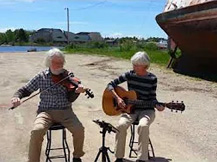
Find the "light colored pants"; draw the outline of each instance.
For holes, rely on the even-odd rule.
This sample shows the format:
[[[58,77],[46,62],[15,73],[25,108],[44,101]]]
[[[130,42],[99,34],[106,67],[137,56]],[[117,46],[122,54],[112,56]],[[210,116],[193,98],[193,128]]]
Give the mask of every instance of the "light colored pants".
[[[154,121],[155,115],[155,111],[153,110],[146,110],[142,111],[136,111],[135,113],[131,114],[127,114],[125,113],[121,115],[119,122],[118,127],[117,127],[119,131],[116,135],[115,144],[116,144],[115,149],[115,154],[116,158],[123,158],[125,154],[125,148],[126,142],[127,130],[136,119],[138,118],[139,122],[137,132],[139,137],[138,138],[138,154],[137,159],[140,160],[148,160],[148,154],[149,134],[149,128],[150,124]]]
[[[77,117],[72,110],[73,109],[68,109],[66,110],[52,110],[44,112],[39,113],[36,117],[34,124],[33,130],[31,132],[30,143],[29,147],[28,162],[40,162],[41,146],[42,146],[43,138],[47,131],[50,126],[54,123],[60,123],[72,133],[73,138],[73,142],[74,148],[73,157],[80,157],[84,155],[83,149],[84,137],[84,128],[83,126]]]

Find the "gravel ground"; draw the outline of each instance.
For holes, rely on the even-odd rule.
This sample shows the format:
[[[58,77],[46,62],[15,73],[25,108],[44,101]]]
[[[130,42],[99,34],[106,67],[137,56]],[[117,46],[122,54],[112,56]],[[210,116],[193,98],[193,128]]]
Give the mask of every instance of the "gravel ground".
[[[163,112],[157,112],[155,122],[152,124],[150,137],[152,141],[156,155],[155,162],[213,162],[217,161],[217,94],[217,83],[197,79],[177,74],[169,70],[153,64],[149,70],[158,76],[158,86],[157,93],[159,101],[168,102],[173,100],[184,101],[187,109],[182,113],[171,112],[167,109]],[[36,97],[24,103],[19,107],[11,112],[7,110],[11,97],[16,90],[23,85],[38,72],[44,69],[43,59],[45,54],[41,52],[32,53],[0,53],[0,65],[1,69],[0,74],[0,125],[1,129],[0,134],[0,162],[24,162],[27,158],[30,131],[35,117],[39,98]],[[130,61],[99,56],[73,54],[75,55],[66,55],[66,68],[74,72],[76,76],[80,78],[85,87],[91,88],[95,95],[95,99],[87,99],[83,94],[74,102],[73,109],[85,126],[85,150],[86,154],[83,158],[83,162],[93,162],[101,145],[101,137],[100,130],[102,129],[91,120],[98,119],[103,120],[116,126],[119,117],[109,117],[104,114],[101,106],[102,94],[108,82],[124,72],[131,69]],[[106,133],[106,146],[114,150],[114,133]],[[60,144],[60,134],[57,130],[53,136],[55,145]],[[126,162],[134,162],[136,158],[128,158],[129,148],[126,146]],[[42,149],[41,161],[45,161],[44,153],[46,141],[45,139]],[[72,151],[71,135],[67,132],[68,142]],[[114,161],[114,155],[109,152],[110,160]],[[122,87],[127,87],[124,83]],[[55,160],[60,162],[61,160]]]

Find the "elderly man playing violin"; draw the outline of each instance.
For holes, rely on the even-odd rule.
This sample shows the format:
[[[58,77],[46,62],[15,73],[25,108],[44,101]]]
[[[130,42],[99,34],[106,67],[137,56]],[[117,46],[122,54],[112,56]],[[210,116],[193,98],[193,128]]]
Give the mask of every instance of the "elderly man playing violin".
[[[81,162],[81,158],[84,154],[83,148],[84,138],[84,128],[82,124],[74,113],[72,109],[72,103],[69,98],[69,92],[65,86],[60,82],[58,85],[52,78],[68,72],[63,68],[65,62],[65,58],[63,53],[57,48],[54,48],[48,51],[45,63],[48,68],[41,72],[36,75],[25,85],[16,92],[15,93],[11,100],[13,107],[18,107],[21,103],[21,99],[25,97],[29,96],[35,91],[40,90],[40,101],[38,107],[37,114],[31,134],[30,141],[28,158],[28,162],[40,162],[41,146],[42,146],[43,138],[50,126],[54,123],[60,123],[68,129],[72,133],[73,137],[74,152],[73,153],[73,162]],[[75,88],[73,92],[75,96],[85,91],[82,84],[79,83]]]

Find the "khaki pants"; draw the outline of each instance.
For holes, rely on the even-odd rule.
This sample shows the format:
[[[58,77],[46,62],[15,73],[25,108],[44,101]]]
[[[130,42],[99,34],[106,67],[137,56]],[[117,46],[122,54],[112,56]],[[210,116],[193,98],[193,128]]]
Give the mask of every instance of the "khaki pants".
[[[137,159],[140,160],[148,160],[148,154],[149,134],[149,128],[150,124],[154,121],[155,115],[155,111],[153,110],[146,110],[142,111],[137,111],[133,114],[125,114],[127,113],[122,114],[121,118],[120,118],[118,127],[117,127],[119,131],[120,132],[116,133],[116,138],[115,145],[116,143],[115,150],[115,154],[116,158],[123,158],[125,153],[125,149],[126,141],[127,130],[131,125],[137,118],[139,119],[138,130],[138,154]]]
[[[66,127],[72,134],[73,138],[73,142],[74,148],[73,157],[80,157],[84,155],[83,149],[84,137],[84,128],[83,126],[77,117],[72,110],[73,109],[69,109],[65,110],[52,110],[44,112],[39,113],[36,117],[34,124],[33,130],[31,132],[30,143],[29,147],[28,162],[40,162],[41,146],[42,146],[43,138],[47,131],[50,126],[55,122],[60,123]]]

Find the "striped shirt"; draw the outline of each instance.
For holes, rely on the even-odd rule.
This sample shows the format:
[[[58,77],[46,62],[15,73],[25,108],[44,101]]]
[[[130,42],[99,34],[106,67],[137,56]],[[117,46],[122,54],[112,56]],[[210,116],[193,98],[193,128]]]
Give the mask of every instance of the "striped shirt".
[[[156,96],[157,82],[157,78],[154,74],[150,73],[144,76],[138,76],[133,70],[123,74],[109,83],[107,87],[110,90],[114,89],[116,86],[126,81],[127,81],[128,90],[133,90],[136,92],[138,101],[139,100],[150,101],[157,101]]]
[[[24,86],[17,91],[14,95],[14,97],[19,97],[21,100],[21,98],[29,96],[33,92],[38,90],[42,92],[41,94],[40,92],[40,101],[38,107],[38,111],[36,112],[40,112],[50,110],[62,110],[66,109],[71,108],[71,103],[68,99],[67,93],[67,89],[63,86],[59,84],[57,85],[53,82],[51,77],[52,75],[49,69],[47,69],[39,73]]]

